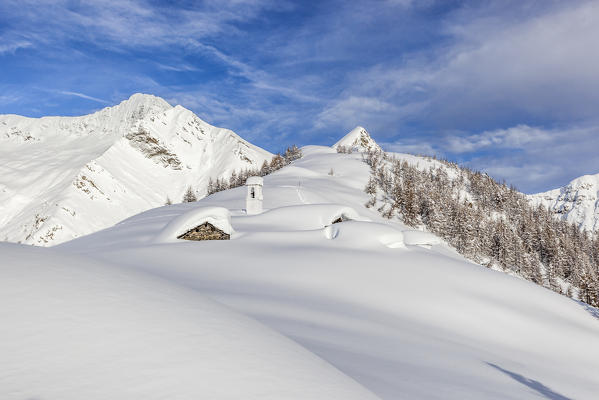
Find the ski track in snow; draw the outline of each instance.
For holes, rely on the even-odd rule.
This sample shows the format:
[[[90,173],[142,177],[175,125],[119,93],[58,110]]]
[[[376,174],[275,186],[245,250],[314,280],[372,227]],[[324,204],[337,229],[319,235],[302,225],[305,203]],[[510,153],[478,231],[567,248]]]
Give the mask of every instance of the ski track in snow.
[[[303,195],[302,191],[301,190],[301,180],[299,180],[296,188],[298,196],[299,199],[302,204],[308,204],[308,203]]]

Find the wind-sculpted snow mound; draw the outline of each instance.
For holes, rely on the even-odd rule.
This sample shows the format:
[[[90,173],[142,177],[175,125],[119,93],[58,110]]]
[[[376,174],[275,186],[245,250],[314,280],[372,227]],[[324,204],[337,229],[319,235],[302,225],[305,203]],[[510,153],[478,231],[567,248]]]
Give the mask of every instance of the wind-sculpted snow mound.
[[[429,246],[440,245],[444,241],[437,236],[429,232],[421,231],[412,230],[408,231],[404,231],[405,244],[410,245]]]
[[[227,308],[182,285],[89,260],[57,253],[51,250],[4,244],[0,244],[0,382],[0,398],[5,400],[42,399],[80,400],[155,399],[376,399],[369,392],[339,371],[290,340],[258,323]]]
[[[404,233],[396,228],[385,224],[369,222],[353,221],[349,221],[342,224],[328,225],[324,231],[326,239],[335,239],[343,243],[344,246],[364,249],[368,248],[379,249],[381,244],[389,248],[405,248]]]
[[[235,218],[234,222],[237,230],[256,231],[291,231],[312,230],[321,229],[326,226],[338,222],[353,220],[364,220],[368,221],[370,219],[360,216],[354,209],[350,207],[338,204],[308,204],[304,205],[290,206],[277,208],[266,211],[262,215]]]

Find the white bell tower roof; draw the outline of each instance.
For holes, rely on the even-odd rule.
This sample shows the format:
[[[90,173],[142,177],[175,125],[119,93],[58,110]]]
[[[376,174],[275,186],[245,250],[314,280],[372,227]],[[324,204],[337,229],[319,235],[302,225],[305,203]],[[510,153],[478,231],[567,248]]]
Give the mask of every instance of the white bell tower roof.
[[[248,178],[246,182],[246,185],[258,185],[263,186],[263,178],[258,176],[252,176]]]

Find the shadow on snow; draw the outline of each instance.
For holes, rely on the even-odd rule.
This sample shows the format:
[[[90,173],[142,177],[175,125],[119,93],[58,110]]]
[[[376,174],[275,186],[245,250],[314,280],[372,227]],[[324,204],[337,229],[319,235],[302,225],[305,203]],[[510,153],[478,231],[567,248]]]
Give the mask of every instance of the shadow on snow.
[[[548,399],[553,400],[573,400],[552,390],[540,382],[535,380],[530,379],[524,376],[508,370],[504,369],[497,365],[492,363],[486,362],[486,364],[494,368],[522,384],[534,390]]]

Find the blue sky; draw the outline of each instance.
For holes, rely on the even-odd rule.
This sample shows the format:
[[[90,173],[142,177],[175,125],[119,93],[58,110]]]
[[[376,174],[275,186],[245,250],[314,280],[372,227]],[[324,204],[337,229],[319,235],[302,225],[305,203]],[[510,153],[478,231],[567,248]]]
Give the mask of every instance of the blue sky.
[[[151,93],[189,108],[209,123],[229,128],[254,143],[274,152],[289,144],[331,144],[356,125],[362,125],[388,150],[438,155],[488,172],[493,176],[515,184],[521,191],[534,192],[560,186],[581,175],[599,171],[599,1],[507,1],[398,0],[378,1],[268,1],[250,0],[212,1],[82,0],[0,1],[0,113],[14,113],[29,116],[85,114],[119,102],[137,92]]]

